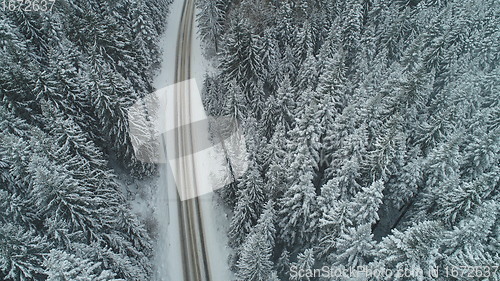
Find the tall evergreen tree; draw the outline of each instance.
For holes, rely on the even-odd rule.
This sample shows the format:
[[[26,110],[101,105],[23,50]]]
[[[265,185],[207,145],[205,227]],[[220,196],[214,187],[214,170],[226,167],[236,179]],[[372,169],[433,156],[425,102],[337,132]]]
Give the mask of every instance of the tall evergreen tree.
[[[366,187],[360,192],[355,195],[353,203],[352,210],[354,210],[354,217],[356,224],[360,225],[367,224],[372,224],[376,223],[379,219],[378,211],[382,203],[384,184],[380,180],[372,183],[370,187]]]
[[[200,27],[199,31],[203,40],[213,45],[215,49],[215,53],[219,51],[219,44],[218,42],[220,39],[225,18],[225,1],[197,1],[198,8],[200,11],[197,18]]]
[[[51,250],[48,256],[44,261],[44,265],[46,268],[45,273],[47,276],[47,281],[75,280],[85,281],[84,280],[108,281],[119,280],[114,278],[115,274],[111,271],[107,270],[100,270],[100,263],[94,263],[87,259],[78,258],[75,255],[69,254],[59,250]]]
[[[296,243],[301,244],[306,244],[312,242],[313,238],[309,235],[314,235],[318,215],[317,210],[316,195],[313,184],[313,173],[312,168],[313,162],[310,155],[307,151],[307,147],[303,145],[298,145],[295,155],[295,160],[291,163],[290,170],[290,174],[297,178],[291,182],[291,186],[286,190],[283,196],[279,201],[280,209],[278,213],[281,239],[292,245]],[[308,238],[308,240],[303,239]]]
[[[348,267],[355,267],[366,264],[368,259],[373,255],[374,242],[372,239],[371,229],[369,224],[364,224],[354,228],[348,228],[347,232],[341,233],[337,241],[337,253],[335,257],[335,264],[340,265],[344,265]]]
[[[295,271],[298,272],[304,272],[311,271],[314,267],[315,261],[314,254],[313,250],[310,248],[305,250],[297,256],[297,262],[291,264],[293,265],[290,266],[294,267]],[[291,280],[312,280],[308,277],[306,276],[304,277],[300,277],[298,273],[296,277],[292,276]]]
[[[243,245],[240,259],[237,265],[238,269],[237,276],[239,280],[260,281],[269,280],[272,274],[272,270],[273,264],[271,260],[271,254],[272,248],[266,242],[265,236],[261,233],[257,233],[250,234],[249,236]]]

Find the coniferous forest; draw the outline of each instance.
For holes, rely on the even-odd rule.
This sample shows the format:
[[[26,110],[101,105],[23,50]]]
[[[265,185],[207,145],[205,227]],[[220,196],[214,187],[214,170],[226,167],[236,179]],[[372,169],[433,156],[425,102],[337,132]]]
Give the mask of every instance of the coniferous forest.
[[[203,102],[208,115],[235,118],[242,126],[246,145],[248,168],[243,176],[216,192],[216,197],[230,213],[227,235],[231,252],[226,263],[238,281],[339,280],[500,280],[500,69],[500,3],[495,0],[196,0],[197,35],[201,40],[205,59],[214,66],[203,82]],[[132,146],[126,109],[155,89],[152,82],[162,62],[159,38],[164,34],[171,0],[57,0],[51,12],[0,10],[0,280],[13,281],[48,280],[143,281],[155,280],[155,244],[158,234],[153,223],[134,213],[118,173],[136,179],[158,177],[158,165],[138,161]],[[307,275],[321,268],[367,268],[409,273],[405,276],[345,276]]]
[[[111,159],[134,177],[148,176],[155,172],[155,166],[138,162],[133,153],[128,132],[129,128],[125,109],[138,98],[152,91],[151,81],[159,62],[158,37],[164,31],[169,0],[138,1],[58,0],[50,12],[0,10],[0,280],[132,280],[143,281],[152,280],[152,239],[144,224],[130,211],[110,163]]]
[[[218,71],[205,79],[205,105],[212,115],[236,117],[243,124],[249,157],[249,170],[240,180],[220,191],[220,195],[233,213],[228,235],[234,252],[229,264],[239,280],[348,280],[301,277],[294,273],[330,266],[385,268],[394,271],[409,269],[428,271],[439,267],[440,278],[412,277],[398,280],[499,280],[499,273],[470,275],[471,267],[482,270],[500,263],[499,187],[500,87],[499,63],[500,45],[499,1],[380,0],[298,1],[247,0],[241,1],[215,0],[198,2],[200,31],[208,54],[215,62]],[[469,275],[447,276],[445,270],[469,265]]]

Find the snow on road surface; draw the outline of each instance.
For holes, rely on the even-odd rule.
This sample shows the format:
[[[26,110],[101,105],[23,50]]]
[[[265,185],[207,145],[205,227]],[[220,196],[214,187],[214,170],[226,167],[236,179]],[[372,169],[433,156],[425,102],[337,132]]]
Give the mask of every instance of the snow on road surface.
[[[160,176],[155,205],[155,215],[159,224],[158,229],[159,233],[155,257],[157,269],[156,276],[156,281],[179,281],[183,279],[182,263],[177,193],[171,169],[167,164],[160,164]],[[222,208],[215,205],[214,193],[202,195],[199,202],[201,210],[207,251],[213,280],[222,281],[235,280],[228,267],[228,258],[230,251],[227,245],[227,230],[229,222]],[[160,40],[162,48],[162,66],[154,82],[155,89],[161,89],[174,83],[177,36],[184,0],[175,0],[171,5],[167,25],[167,29]],[[199,89],[202,89],[204,75],[208,68],[208,63],[203,57],[201,49],[201,41],[194,35],[191,61],[193,78],[195,78]],[[195,35],[197,28],[195,24]]]

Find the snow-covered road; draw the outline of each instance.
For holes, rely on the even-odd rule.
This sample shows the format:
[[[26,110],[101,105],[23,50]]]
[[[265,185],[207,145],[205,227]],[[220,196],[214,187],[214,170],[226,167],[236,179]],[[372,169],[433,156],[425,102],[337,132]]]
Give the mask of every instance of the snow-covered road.
[[[160,176],[156,200],[155,214],[159,224],[159,234],[156,252],[157,281],[170,281],[187,280],[183,273],[182,244],[182,238],[179,230],[180,226],[179,202],[172,172],[168,164],[160,164]],[[212,280],[222,281],[227,280],[234,280],[227,263],[229,252],[226,235],[228,221],[222,209],[215,206],[213,193],[209,193],[198,198],[202,221],[204,235],[205,247],[208,258]],[[154,83],[155,88],[159,89],[173,84],[175,80],[177,55],[176,51],[178,34],[184,2],[183,0],[175,0],[171,6],[167,29],[161,40],[161,45],[163,50],[162,67]],[[200,43],[196,35],[192,37],[192,49],[190,58],[191,64],[191,78],[195,78],[198,86],[201,90],[204,74],[207,69],[208,62],[203,59]]]

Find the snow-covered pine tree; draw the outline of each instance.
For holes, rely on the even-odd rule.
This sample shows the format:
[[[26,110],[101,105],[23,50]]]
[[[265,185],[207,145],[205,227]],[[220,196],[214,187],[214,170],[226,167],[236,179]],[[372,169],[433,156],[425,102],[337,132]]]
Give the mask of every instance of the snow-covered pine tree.
[[[331,255],[331,258],[335,260],[335,265],[342,265],[348,267],[355,267],[366,264],[373,254],[375,244],[372,237],[371,228],[369,224],[364,224],[356,227],[349,227],[345,233],[341,233],[336,242],[336,246],[337,250],[336,253]]]
[[[384,186],[383,181],[379,180],[374,182],[368,187],[366,187],[356,194],[352,203],[352,207],[354,218],[356,225],[362,225],[367,224],[372,225],[378,221],[379,219],[378,211],[382,204]]]
[[[220,67],[224,76],[225,81],[229,82],[235,80],[245,94],[247,101],[251,100],[252,91],[257,86],[257,82],[260,74],[259,70],[261,66],[261,57],[260,59],[261,50],[259,45],[260,39],[258,35],[252,33],[249,24],[246,20],[240,20],[232,19],[237,22],[233,25],[233,29],[229,30],[224,39],[222,46],[224,46],[224,55],[220,63]]]
[[[254,212],[251,208],[249,197],[245,189],[245,192],[239,192],[237,201],[233,211],[233,216],[231,220],[228,233],[229,241],[229,245],[234,248],[239,247],[243,243],[246,236],[252,228],[252,222],[255,218]]]
[[[391,178],[385,185],[386,187],[385,198],[391,201],[393,206],[400,208],[415,199],[414,195],[418,194],[420,188],[421,188],[423,179],[422,176],[423,173],[422,168],[422,157],[416,156],[418,152],[417,149],[412,149],[409,153],[410,156],[408,160],[399,172],[399,176]]]
[[[293,267],[295,272],[301,272],[306,273],[307,271],[311,271],[314,267],[315,263],[314,252],[312,248],[310,248],[306,249],[297,255],[297,261],[292,263],[290,267]],[[292,281],[299,280],[311,280],[309,277],[305,276],[301,277],[298,273],[296,276],[291,276],[290,280],[294,280]]]
[[[323,64],[323,69],[318,79],[317,95],[318,103],[322,108],[322,112],[319,114],[321,118],[322,123],[327,124],[331,124],[336,113],[340,113],[346,105],[347,98],[345,93],[346,89],[346,83],[347,81],[345,75],[346,70],[345,68],[343,54],[340,53],[331,58],[325,58],[325,60],[320,62]]]
[[[264,88],[269,90],[270,93],[276,90],[283,77],[279,70],[280,66],[279,62],[280,56],[279,43],[277,40],[277,33],[275,28],[264,29],[260,44],[262,52],[261,55],[262,75],[262,79],[264,82]]]
[[[252,232],[264,234],[263,235],[272,250],[274,248],[276,235],[276,229],[275,225],[276,221],[276,213],[274,203],[271,199],[266,204],[263,212],[259,218],[256,226]]]
[[[315,121],[315,115],[318,111],[319,105],[313,100],[314,94],[312,90],[308,89],[301,94],[299,102],[297,103],[305,105],[302,107],[297,107],[295,111],[295,127],[288,133],[290,140],[287,145],[290,150],[295,150],[302,146],[306,147],[312,160],[312,166],[317,172],[321,159],[320,153],[322,149],[322,144],[320,141],[321,132],[323,131],[324,125]]]
[[[319,226],[320,230],[319,239],[319,243],[317,251],[321,257],[329,253],[334,249],[337,237],[341,232],[345,232],[347,228],[352,225],[352,216],[351,212],[348,212],[350,206],[345,200],[341,199],[339,184],[338,180],[334,178],[322,185],[320,194],[318,197],[318,205],[320,209],[321,215],[319,219]]]
[[[314,27],[308,19],[303,24],[297,31],[295,36],[294,49],[294,54],[296,58],[297,58],[299,62],[305,62],[308,56],[314,56],[314,49],[316,41],[316,36],[315,32]]]
[[[500,259],[498,255],[498,243],[493,241],[498,238],[498,214],[499,210],[498,197],[483,203],[475,209],[471,215],[467,215],[457,226],[443,235],[442,244],[445,249],[444,252],[446,255],[442,265],[453,266],[460,268],[460,264],[466,264],[472,266],[477,266],[484,267],[490,264],[496,264]],[[492,280],[498,279],[498,276],[491,275]]]
[[[403,122],[401,116],[395,115],[389,119],[387,123],[380,128],[380,134],[376,136],[373,145],[373,150],[369,151],[366,163],[366,167],[373,178],[387,180],[390,176],[397,175],[403,165],[406,158],[407,134],[406,136],[405,131],[401,126]]]
[[[273,135],[266,148],[266,161],[264,167],[266,167],[265,177],[266,179],[266,189],[270,194],[270,198],[279,198],[283,194],[287,187],[288,179],[284,165],[287,159],[286,156],[285,144],[287,140],[283,124],[278,124]]]
[[[225,18],[226,1],[217,0],[215,1],[196,1],[199,12],[197,16],[197,20],[199,24],[199,32],[203,41],[214,46],[215,52],[219,52],[219,46],[218,42],[220,39],[223,32],[223,26]]]
[[[202,99],[203,103],[206,111],[209,116],[218,116],[222,115],[223,106],[225,101],[222,97],[224,91],[221,84],[223,84],[217,78],[210,75],[206,75],[203,81],[203,85],[202,92],[203,90]]]
[[[262,211],[267,200],[267,195],[264,189],[264,183],[262,178],[260,169],[256,159],[250,159],[250,162],[245,174],[242,178],[238,185],[239,192],[247,194],[250,206],[253,211],[255,220],[254,219],[254,223],[260,215]]]
[[[118,73],[113,72],[104,62],[99,54],[94,53],[91,58],[93,60],[91,69],[87,79],[85,91],[93,108],[91,113],[96,119],[99,125],[94,127],[96,135],[100,136],[107,145],[101,143],[105,148],[110,149],[117,153],[118,158],[124,160],[126,167],[138,175],[144,175],[151,174],[153,168],[151,165],[138,162],[134,154],[131,143],[126,108],[132,105],[133,101],[136,96],[129,82]]]
[[[59,109],[77,120],[80,126],[88,126],[91,121],[89,121],[90,116],[85,116],[83,112],[87,112],[89,106],[86,102],[80,82],[81,75],[78,70],[82,62],[79,61],[80,51],[69,41],[67,39],[60,41],[61,50],[53,48],[49,50],[48,58],[49,66],[46,71],[50,71],[56,84],[57,90],[63,97],[65,100],[58,102],[64,106]]]
[[[274,248],[276,231],[275,226],[275,213],[273,201],[269,201],[265,206],[265,209],[258,220],[256,225],[247,236],[241,248],[240,258],[237,263],[237,276],[243,280],[269,280],[272,274],[277,273],[271,268],[275,267],[272,261],[272,256]]]
[[[344,20],[343,21],[342,32],[343,30],[342,38],[342,42],[346,51],[346,62],[348,66],[355,66],[356,55],[359,51],[362,30],[363,28],[364,15],[364,11],[362,1],[358,0],[348,0],[345,4],[345,9],[341,16]],[[350,68],[350,72],[354,71]]]
[[[22,59],[27,53],[27,47],[17,26],[12,23],[10,19],[6,17],[0,21],[0,39],[1,37],[0,43],[1,51],[6,55],[8,54],[9,56],[2,56],[2,60],[11,60]],[[2,64],[6,66],[8,64]]]
[[[311,89],[315,89],[318,79],[319,74],[317,69],[318,67],[318,62],[311,47],[306,53],[304,62],[301,65],[299,69],[296,81],[296,89],[299,90]]]
[[[225,85],[226,95],[225,102],[223,106],[222,112],[223,116],[229,116],[239,121],[242,121],[246,119],[249,113],[248,110],[248,105],[245,101],[244,93],[242,89],[234,79]]]
[[[238,280],[261,281],[269,280],[273,272],[273,263],[271,260],[272,248],[268,243],[264,234],[259,232],[257,232],[249,235],[246,239],[245,243],[243,244],[237,266],[238,270],[236,273]]]
[[[34,230],[28,230],[18,225],[0,222],[0,237],[2,242],[0,248],[0,276],[5,280],[41,280],[44,276],[44,270],[42,265],[44,255],[48,252],[52,245],[43,237],[36,234]]]
[[[295,117],[295,113],[297,106],[297,100],[296,102],[297,93],[290,84],[290,78],[287,76],[281,81],[275,94],[268,97],[266,104],[267,104],[262,117],[262,125],[267,138],[270,139],[273,133],[280,124],[284,127],[285,131],[289,131],[294,123]]]
[[[274,5],[277,6],[276,10],[276,14],[277,14],[275,27],[277,32],[277,39],[280,46],[284,50],[286,46],[293,43],[292,39],[295,32],[294,29],[295,22],[294,15],[292,7],[293,3],[286,1],[284,2],[280,2]]]
[[[290,263],[289,256],[290,258],[290,253],[285,248],[278,258],[276,264],[277,271],[280,276],[284,276],[283,275],[288,277],[290,267]]]
[[[47,281],[77,280],[80,281],[92,280],[99,281],[113,281],[124,280],[122,279],[115,279],[114,277],[116,274],[109,270],[102,270],[100,262],[96,263],[89,260],[81,258],[63,251],[57,250],[51,250],[45,258],[43,263],[44,267],[44,273],[47,277]]]
[[[396,271],[412,270],[415,272],[422,270],[426,272],[435,267],[439,258],[438,248],[441,242],[443,235],[443,229],[441,223],[434,221],[424,221],[420,223],[415,223],[403,232],[395,229],[392,234],[386,237],[378,244],[374,250],[375,256],[375,261],[380,263],[380,266]]]
[[[314,174],[313,167],[314,163],[312,158],[305,145],[297,145],[296,150],[289,152],[288,157],[295,156],[293,161],[288,169],[289,173],[289,177],[293,177],[295,180],[289,180],[290,186],[284,193],[283,197],[278,201],[280,207],[278,213],[281,239],[288,245],[306,245],[315,240],[314,235],[316,228],[318,218],[316,196],[313,182]]]
[[[144,65],[138,66],[144,70],[149,70],[153,64],[158,62],[160,60],[154,57],[159,55],[155,46],[157,39],[154,37],[158,36],[154,27],[154,23],[148,16],[147,10],[148,8],[146,3],[141,1],[137,2],[131,2],[129,25],[131,22],[131,33],[130,35],[133,39],[133,43],[136,61],[137,59]],[[145,73],[142,75],[150,75],[150,73]],[[140,71],[135,74],[140,75]]]
[[[32,13],[23,10],[18,13],[11,13],[8,15],[12,22],[17,26],[19,31],[23,34],[31,48],[30,47],[30,51],[34,53],[34,57],[42,58],[46,52],[48,48],[48,44],[49,36],[48,32],[50,28],[48,24],[48,20],[43,18],[40,14],[36,13]]]

